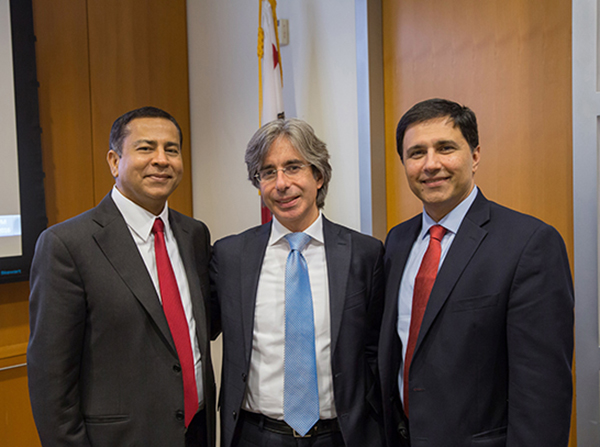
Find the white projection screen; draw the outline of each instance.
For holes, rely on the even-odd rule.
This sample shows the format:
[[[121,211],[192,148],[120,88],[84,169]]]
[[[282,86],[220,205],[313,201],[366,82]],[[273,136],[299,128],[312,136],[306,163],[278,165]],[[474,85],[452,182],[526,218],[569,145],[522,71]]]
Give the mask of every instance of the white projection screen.
[[[19,187],[18,154],[16,128],[16,118],[12,50],[12,44],[9,0],[0,0],[0,105],[0,134],[2,138],[0,172],[0,257],[15,256],[22,256],[20,198]]]
[[[35,62],[35,41],[33,26],[31,0],[0,0],[0,203],[0,282],[18,281],[27,280],[36,239],[47,224],[46,216],[41,157],[39,116]]]

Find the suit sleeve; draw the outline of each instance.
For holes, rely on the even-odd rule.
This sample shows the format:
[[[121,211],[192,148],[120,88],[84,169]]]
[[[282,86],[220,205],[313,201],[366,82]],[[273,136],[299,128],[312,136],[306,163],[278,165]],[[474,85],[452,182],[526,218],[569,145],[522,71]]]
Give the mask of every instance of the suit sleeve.
[[[211,313],[210,317],[211,323],[211,339],[214,340],[220,335],[221,331],[220,303],[218,298],[217,287],[217,280],[219,269],[218,267],[217,246],[215,245],[212,250],[211,260],[209,269],[210,277],[211,307]]]
[[[369,324],[369,339],[366,348],[367,359],[373,373],[377,376],[377,355],[380,330],[383,312],[384,298],[383,246],[380,244],[376,261],[373,268],[370,295],[370,300],[368,312]]]
[[[367,333],[367,338],[365,346],[365,356],[370,372],[370,377],[368,380],[368,393],[366,398],[375,412],[379,417],[383,417],[383,413],[381,397],[381,388],[379,379],[378,358],[378,349],[380,330],[382,321],[384,301],[384,290],[383,245],[379,242],[377,257],[373,267],[371,279],[371,285],[369,293],[370,298],[367,316],[368,320]]]
[[[572,399],[572,379],[571,368],[573,352],[573,309],[574,303],[572,282],[568,260],[564,244],[558,232],[549,226],[543,225],[533,234],[523,251],[516,269],[507,311],[507,334],[509,367],[508,418],[507,446],[539,445],[563,447],[568,445]]]
[[[80,394],[79,373],[85,333],[86,315],[86,300],[82,279],[68,249],[55,233],[47,230],[40,237],[37,244],[31,272],[30,319],[30,339],[27,354],[30,398],[34,417],[41,441],[43,446],[89,446],[84,423],[80,408]]]

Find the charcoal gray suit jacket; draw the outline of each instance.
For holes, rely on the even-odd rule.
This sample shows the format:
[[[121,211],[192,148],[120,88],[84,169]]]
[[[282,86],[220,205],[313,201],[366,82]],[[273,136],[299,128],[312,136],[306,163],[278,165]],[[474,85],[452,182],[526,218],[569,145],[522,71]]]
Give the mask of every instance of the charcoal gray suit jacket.
[[[35,420],[43,446],[155,446],[185,446],[183,383],[177,353],[162,307],[148,271],[125,222],[109,193],[96,208],[48,229],[38,239],[31,276],[30,319],[31,333],[28,351],[28,369],[30,397]],[[208,336],[210,235],[203,223],[169,210],[169,219],[187,275],[201,354],[208,438],[202,445],[214,446],[215,390]]]

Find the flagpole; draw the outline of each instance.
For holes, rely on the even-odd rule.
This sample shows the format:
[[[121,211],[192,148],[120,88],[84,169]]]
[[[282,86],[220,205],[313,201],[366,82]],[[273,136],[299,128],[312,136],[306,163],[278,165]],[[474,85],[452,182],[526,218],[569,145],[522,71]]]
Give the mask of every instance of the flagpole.
[[[267,122],[284,117],[282,92],[283,78],[279,39],[277,27],[276,0],[259,0],[259,18],[257,52],[259,67],[259,127]],[[265,205],[261,197],[261,220],[263,224],[269,222],[272,218],[270,211]]]
[[[262,0],[258,0],[259,4],[258,25],[258,42],[257,46],[258,64],[259,78],[258,76],[259,92],[259,127],[263,126],[262,125],[263,92],[262,91],[262,59],[264,55],[264,31],[261,25],[262,23]]]

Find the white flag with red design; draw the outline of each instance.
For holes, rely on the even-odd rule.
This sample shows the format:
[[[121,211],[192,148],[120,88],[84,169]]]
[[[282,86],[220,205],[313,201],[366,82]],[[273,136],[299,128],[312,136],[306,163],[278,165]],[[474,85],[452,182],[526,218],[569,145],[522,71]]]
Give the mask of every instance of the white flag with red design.
[[[275,16],[271,6],[271,2],[267,0],[262,1],[261,25],[264,35],[262,64],[261,68],[262,78],[260,81],[262,85],[262,107],[260,111],[260,124],[262,125],[273,120],[284,117],[284,113],[282,93],[282,83],[280,61],[280,57],[278,47],[278,38],[276,32]]]

